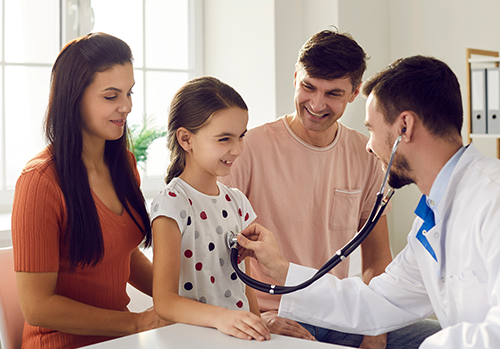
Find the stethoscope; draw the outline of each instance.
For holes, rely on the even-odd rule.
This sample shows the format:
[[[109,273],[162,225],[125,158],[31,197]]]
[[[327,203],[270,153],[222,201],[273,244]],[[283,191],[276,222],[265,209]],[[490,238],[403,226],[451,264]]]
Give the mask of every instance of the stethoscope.
[[[229,231],[226,236],[226,243],[231,252],[230,258],[231,264],[238,276],[244,283],[253,288],[262,292],[277,295],[291,293],[307,287],[327,273],[338,264],[349,256],[365,239],[370,233],[378,222],[384,211],[387,204],[390,200],[394,193],[394,189],[390,188],[386,196],[383,195],[395,154],[398,146],[402,138],[401,134],[396,140],[393,146],[390,159],[382,185],[376,197],[376,201],[368,218],[361,230],[342,248],[332,257],[308,280],[296,286],[280,286],[263,283],[252,278],[240,270],[238,266],[237,233]]]

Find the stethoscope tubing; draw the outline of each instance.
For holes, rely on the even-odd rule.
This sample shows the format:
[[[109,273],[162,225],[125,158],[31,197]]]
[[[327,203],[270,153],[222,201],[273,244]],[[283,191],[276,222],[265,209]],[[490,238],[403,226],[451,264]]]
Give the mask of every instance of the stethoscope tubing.
[[[323,265],[311,278],[296,286],[285,286],[273,285],[261,282],[252,278],[241,271],[238,266],[238,251],[235,244],[230,247],[231,251],[230,260],[232,266],[238,276],[244,283],[253,288],[262,292],[277,295],[281,295],[294,292],[304,288],[310,285],[327,273],[342,261],[346,259],[366,238],[374,228],[382,215],[386,206],[394,193],[394,189],[390,189],[385,197],[383,195],[390,171],[398,145],[402,138],[401,134],[394,143],[384,179],[380,190],[377,194],[375,202],[369,217],[360,231],[342,248]]]
[[[342,261],[348,257],[366,238],[371,232],[384,212],[386,206],[395,191],[391,189],[384,200],[382,192],[377,194],[377,198],[369,218],[366,220],[365,224],[358,234],[352,239],[329,260],[308,280],[295,286],[285,286],[273,285],[261,282],[250,277],[241,271],[238,266],[238,251],[235,247],[231,249],[231,256],[230,258],[231,264],[238,276],[244,283],[253,288],[262,292],[271,294],[280,295],[294,292],[304,288],[310,285],[327,273]]]

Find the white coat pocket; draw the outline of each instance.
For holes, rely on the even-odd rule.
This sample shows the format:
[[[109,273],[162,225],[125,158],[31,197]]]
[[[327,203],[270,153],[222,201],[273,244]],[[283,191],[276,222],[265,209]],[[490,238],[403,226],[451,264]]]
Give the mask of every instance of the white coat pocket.
[[[479,280],[473,271],[463,271],[449,277],[448,291],[452,294],[457,313],[457,317],[456,322],[461,322],[465,321],[470,322],[482,322],[489,308],[486,299],[488,298],[487,291],[487,285]]]

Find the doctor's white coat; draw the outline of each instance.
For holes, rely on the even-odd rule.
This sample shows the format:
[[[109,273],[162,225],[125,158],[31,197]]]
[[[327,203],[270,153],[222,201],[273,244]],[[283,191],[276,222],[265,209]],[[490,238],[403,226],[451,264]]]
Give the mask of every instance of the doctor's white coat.
[[[425,235],[437,255],[437,262],[415,237],[423,221],[417,217],[408,238],[408,245],[387,268],[385,273],[373,279],[367,287],[358,277],[340,280],[329,274],[303,290],[283,296],[280,305],[279,316],[345,332],[373,335],[389,332],[415,322],[435,313],[443,329],[425,340],[420,348],[500,348],[500,161],[482,156],[471,144],[462,155],[453,172],[443,197],[437,208],[440,222]],[[286,285],[296,285],[313,275],[315,270],[291,264],[287,278]]]

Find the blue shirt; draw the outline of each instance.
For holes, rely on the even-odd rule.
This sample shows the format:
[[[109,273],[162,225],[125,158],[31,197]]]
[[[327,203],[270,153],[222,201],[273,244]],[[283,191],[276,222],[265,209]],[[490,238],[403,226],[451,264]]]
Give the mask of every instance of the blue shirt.
[[[437,209],[439,203],[443,197],[453,172],[460,158],[467,147],[461,147],[444,166],[438,174],[431,188],[429,196],[423,195],[415,211],[416,215],[421,218],[423,222],[418,231],[416,237],[437,263],[437,257],[435,252],[425,235],[430,230],[440,221],[440,218]]]
[[[460,158],[465,151],[466,147],[461,147],[452,157],[445,165],[441,170],[435,180],[431,188],[431,190],[428,196],[426,196],[426,202],[428,207],[433,211],[434,215],[435,225],[441,220],[436,209],[443,196],[445,192],[452,174]]]

